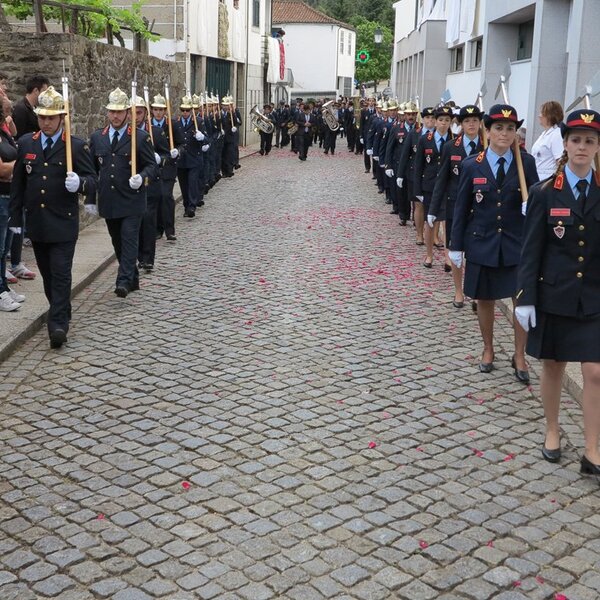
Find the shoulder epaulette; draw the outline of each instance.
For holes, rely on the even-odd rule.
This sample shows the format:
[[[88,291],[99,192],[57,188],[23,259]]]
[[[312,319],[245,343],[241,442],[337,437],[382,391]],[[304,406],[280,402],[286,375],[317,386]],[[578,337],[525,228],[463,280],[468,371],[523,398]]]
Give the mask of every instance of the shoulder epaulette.
[[[107,135],[109,130],[109,126],[106,126],[102,131],[102,135]]]
[[[131,126],[130,124],[127,129],[127,135],[131,136],[132,131]]]
[[[40,138],[41,132],[42,131],[37,131],[32,135],[32,139],[36,140]]]
[[[476,162],[481,163],[483,160],[485,156],[485,151],[481,151],[478,155],[476,159]]]
[[[427,135],[427,140],[430,141],[433,139],[433,134],[434,136],[433,132],[430,131]]]
[[[456,137],[455,144],[453,144],[457,147],[459,147],[462,142],[462,135],[460,135]]]

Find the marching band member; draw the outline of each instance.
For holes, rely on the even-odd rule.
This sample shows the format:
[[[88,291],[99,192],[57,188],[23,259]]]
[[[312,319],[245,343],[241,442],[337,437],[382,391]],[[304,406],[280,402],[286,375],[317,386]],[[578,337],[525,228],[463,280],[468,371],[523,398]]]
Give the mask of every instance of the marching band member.
[[[522,253],[519,268],[516,316],[523,329],[528,330],[527,353],[542,360],[541,393],[546,421],[542,457],[555,464],[561,457],[559,410],[563,373],[567,362],[580,362],[583,379],[583,411],[585,450],[581,458],[581,473],[600,475],[600,453],[598,447],[600,433],[600,275],[600,189],[591,166],[600,148],[600,113],[588,109],[571,112],[561,127],[564,140],[564,152],[553,177],[533,187],[528,200]]]
[[[460,269],[463,250],[466,261],[464,288],[465,294],[478,301],[477,313],[484,346],[479,369],[481,373],[490,373],[494,368],[494,355],[493,335],[495,300],[516,296],[517,288],[516,274],[521,252],[523,223],[522,200],[515,156],[512,151],[518,127],[522,124],[514,107],[502,104],[493,105],[484,119],[489,145],[487,149],[467,159],[464,163],[460,176],[450,243],[450,260]],[[513,363],[517,380],[529,384],[529,375],[524,356],[526,333],[515,318],[514,323],[515,334]],[[521,151],[525,178],[528,188],[538,181],[534,158],[530,155]]]
[[[437,221],[445,221],[445,232],[446,252],[449,247],[459,178],[464,160],[470,155],[479,153],[483,148],[479,138],[479,131],[483,114],[477,106],[467,105],[461,108],[458,116],[458,120],[462,128],[462,133],[451,143],[445,144],[442,150],[441,162],[427,216],[428,223],[430,227]],[[455,289],[453,304],[454,308],[462,308],[464,304],[464,295],[462,287],[462,270],[451,262],[451,267]]]

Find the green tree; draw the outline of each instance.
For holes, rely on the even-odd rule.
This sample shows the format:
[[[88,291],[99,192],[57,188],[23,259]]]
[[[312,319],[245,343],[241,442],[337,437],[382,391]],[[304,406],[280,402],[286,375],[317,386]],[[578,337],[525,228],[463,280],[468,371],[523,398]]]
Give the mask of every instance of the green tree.
[[[356,14],[356,0],[323,0],[321,3],[319,8],[328,15],[336,19],[345,23],[348,23],[352,16]]]
[[[365,50],[369,52],[370,57],[367,63],[362,64],[357,61],[356,66],[356,79],[361,82],[373,81],[375,85],[375,91],[380,80],[389,79],[391,74],[391,63],[393,51],[393,34],[389,27],[377,22],[368,20],[365,17],[359,16],[352,18],[352,24],[356,30],[356,51]],[[382,43],[378,45],[374,42],[375,36],[375,32],[377,28],[381,29],[382,35]]]
[[[130,9],[113,8],[111,0],[61,0],[65,5],[84,6],[96,9],[97,12],[81,11],[75,12],[67,9],[64,13],[66,25],[71,27],[73,15],[77,15],[79,30],[82,34],[92,38],[105,37],[109,25],[116,37],[122,39],[119,33],[121,28],[125,26],[146,39],[155,40],[159,38],[149,31],[147,22],[142,15],[142,5],[148,0],[136,0]],[[2,0],[1,4],[7,15],[12,15],[21,21],[33,16],[33,5],[31,1],[23,0]],[[44,21],[51,21],[62,22],[63,14],[62,9],[55,7],[43,6]]]

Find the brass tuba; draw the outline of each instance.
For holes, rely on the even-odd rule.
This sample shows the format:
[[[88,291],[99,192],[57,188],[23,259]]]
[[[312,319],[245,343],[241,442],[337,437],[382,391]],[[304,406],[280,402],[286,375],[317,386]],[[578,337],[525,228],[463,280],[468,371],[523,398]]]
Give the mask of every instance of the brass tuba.
[[[340,125],[332,110],[329,106],[334,102],[331,100],[322,105],[322,116],[329,129],[334,132],[339,130]]]
[[[252,121],[255,122],[257,128],[261,131],[267,134],[273,133],[275,127],[273,123],[261,113],[257,110],[257,105],[254,105],[251,110],[250,113]]]

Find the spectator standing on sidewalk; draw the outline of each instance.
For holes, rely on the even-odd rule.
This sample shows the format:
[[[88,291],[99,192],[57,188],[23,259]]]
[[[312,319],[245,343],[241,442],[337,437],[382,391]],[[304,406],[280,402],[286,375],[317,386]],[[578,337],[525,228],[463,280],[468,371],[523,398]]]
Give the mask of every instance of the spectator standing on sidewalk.
[[[21,136],[12,181],[10,209],[10,226],[16,234],[20,232],[25,217],[36,260],[42,276],[45,294],[49,303],[47,325],[51,348],[59,348],[66,342],[71,316],[71,304],[72,264],[79,231],[79,210],[78,193],[95,196],[96,176],[89,147],[82,139],[71,136],[73,171],[67,172],[65,134],[63,129],[65,110],[63,97],[51,86],[39,95],[39,106],[35,109],[39,122],[39,131]]]

